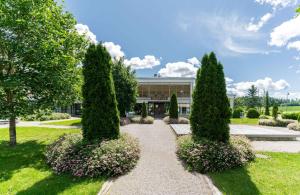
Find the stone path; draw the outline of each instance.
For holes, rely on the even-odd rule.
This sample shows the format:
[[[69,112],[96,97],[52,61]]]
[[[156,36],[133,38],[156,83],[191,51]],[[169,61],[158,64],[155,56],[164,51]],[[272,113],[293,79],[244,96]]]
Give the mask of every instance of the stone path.
[[[191,173],[185,170],[175,153],[176,149],[176,138],[169,126],[165,125],[163,121],[159,120],[155,120],[153,125],[143,125],[133,124],[122,127],[122,132],[127,132],[139,139],[141,150],[141,157],[136,167],[127,175],[119,177],[113,184],[110,190],[109,194],[114,195],[159,195],[171,195],[175,194],[180,195],[211,194],[215,194],[213,190],[213,186],[208,178],[204,175]]]

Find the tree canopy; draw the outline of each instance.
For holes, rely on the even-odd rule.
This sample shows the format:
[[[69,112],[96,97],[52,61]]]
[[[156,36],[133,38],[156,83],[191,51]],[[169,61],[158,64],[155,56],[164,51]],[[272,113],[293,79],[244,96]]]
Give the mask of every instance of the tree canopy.
[[[64,10],[64,8],[56,0],[2,0],[0,4],[0,105],[0,114],[1,118],[10,118],[10,144],[15,146],[16,142],[15,119],[19,116],[31,114],[35,111],[41,109],[52,109],[55,105],[66,104],[72,102],[76,96],[75,84],[78,78],[76,66],[80,61],[86,46],[86,42],[83,37],[78,34],[75,28],[76,21],[72,15]]]
[[[258,90],[256,86],[253,85],[248,89],[247,94],[247,108],[254,108],[260,105],[260,101],[258,100],[260,100],[258,96]]]

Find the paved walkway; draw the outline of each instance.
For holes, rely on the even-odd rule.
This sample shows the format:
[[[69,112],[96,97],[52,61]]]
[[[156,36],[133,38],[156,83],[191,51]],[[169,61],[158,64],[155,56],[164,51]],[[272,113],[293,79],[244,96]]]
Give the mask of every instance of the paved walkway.
[[[127,175],[119,177],[113,184],[109,194],[114,195],[159,195],[185,195],[206,194],[204,195],[214,194],[212,188],[211,184],[205,175],[197,174],[193,174],[185,170],[175,153],[176,147],[175,136],[169,126],[165,125],[163,121],[159,120],[155,120],[153,125],[143,125],[133,124],[122,127],[122,132],[127,132],[139,139],[141,147],[141,157],[136,167]]]

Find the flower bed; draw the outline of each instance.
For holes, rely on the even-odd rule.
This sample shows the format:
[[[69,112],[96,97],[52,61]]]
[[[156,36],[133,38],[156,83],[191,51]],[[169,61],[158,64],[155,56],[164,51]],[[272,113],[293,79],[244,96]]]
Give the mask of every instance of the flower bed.
[[[189,119],[182,117],[178,117],[178,119],[173,119],[168,116],[167,116],[165,117],[164,117],[163,121],[168,124],[189,124]]]
[[[287,127],[290,123],[294,123],[295,121],[296,120],[282,119],[276,119],[278,120],[270,119],[260,119],[259,121],[259,125],[266,126],[282,127]]]
[[[299,122],[293,122],[295,123],[291,123],[287,126],[290,130],[299,131],[300,131],[300,126]]]
[[[131,120],[132,123],[147,124],[153,124],[154,120],[154,118],[150,116],[148,116],[144,118],[140,116],[134,116],[136,117],[132,117]]]

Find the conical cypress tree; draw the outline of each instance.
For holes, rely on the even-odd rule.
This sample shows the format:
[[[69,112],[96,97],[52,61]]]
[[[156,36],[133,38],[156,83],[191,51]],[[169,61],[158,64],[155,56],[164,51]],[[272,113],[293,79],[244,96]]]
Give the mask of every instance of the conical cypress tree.
[[[146,118],[148,116],[147,107],[145,102],[143,102],[142,106],[142,110],[141,114],[142,118]]]
[[[170,113],[170,118],[174,119],[178,119],[178,107],[177,98],[176,94],[173,94],[171,97],[170,106],[169,115]]]
[[[270,108],[269,101],[269,95],[267,90],[265,100],[265,115],[268,115],[266,116],[270,115],[269,106]]]
[[[215,141],[220,141],[227,142],[229,138],[229,126],[228,126],[230,115],[229,103],[226,92],[226,87],[222,64],[218,63],[214,53],[211,53],[209,56],[205,54],[201,62],[202,66],[198,71],[196,81],[196,85],[193,94],[193,100],[191,114],[190,118],[191,122],[191,126],[192,134],[194,139],[199,139],[204,138]]]
[[[113,82],[112,75],[112,68],[111,59],[110,55],[101,43],[97,45],[91,45],[88,49],[83,63],[83,67],[84,83],[82,88],[83,98],[82,126],[83,132],[83,137],[88,141],[103,139],[113,139],[119,137],[119,114],[117,108],[117,104]]]

